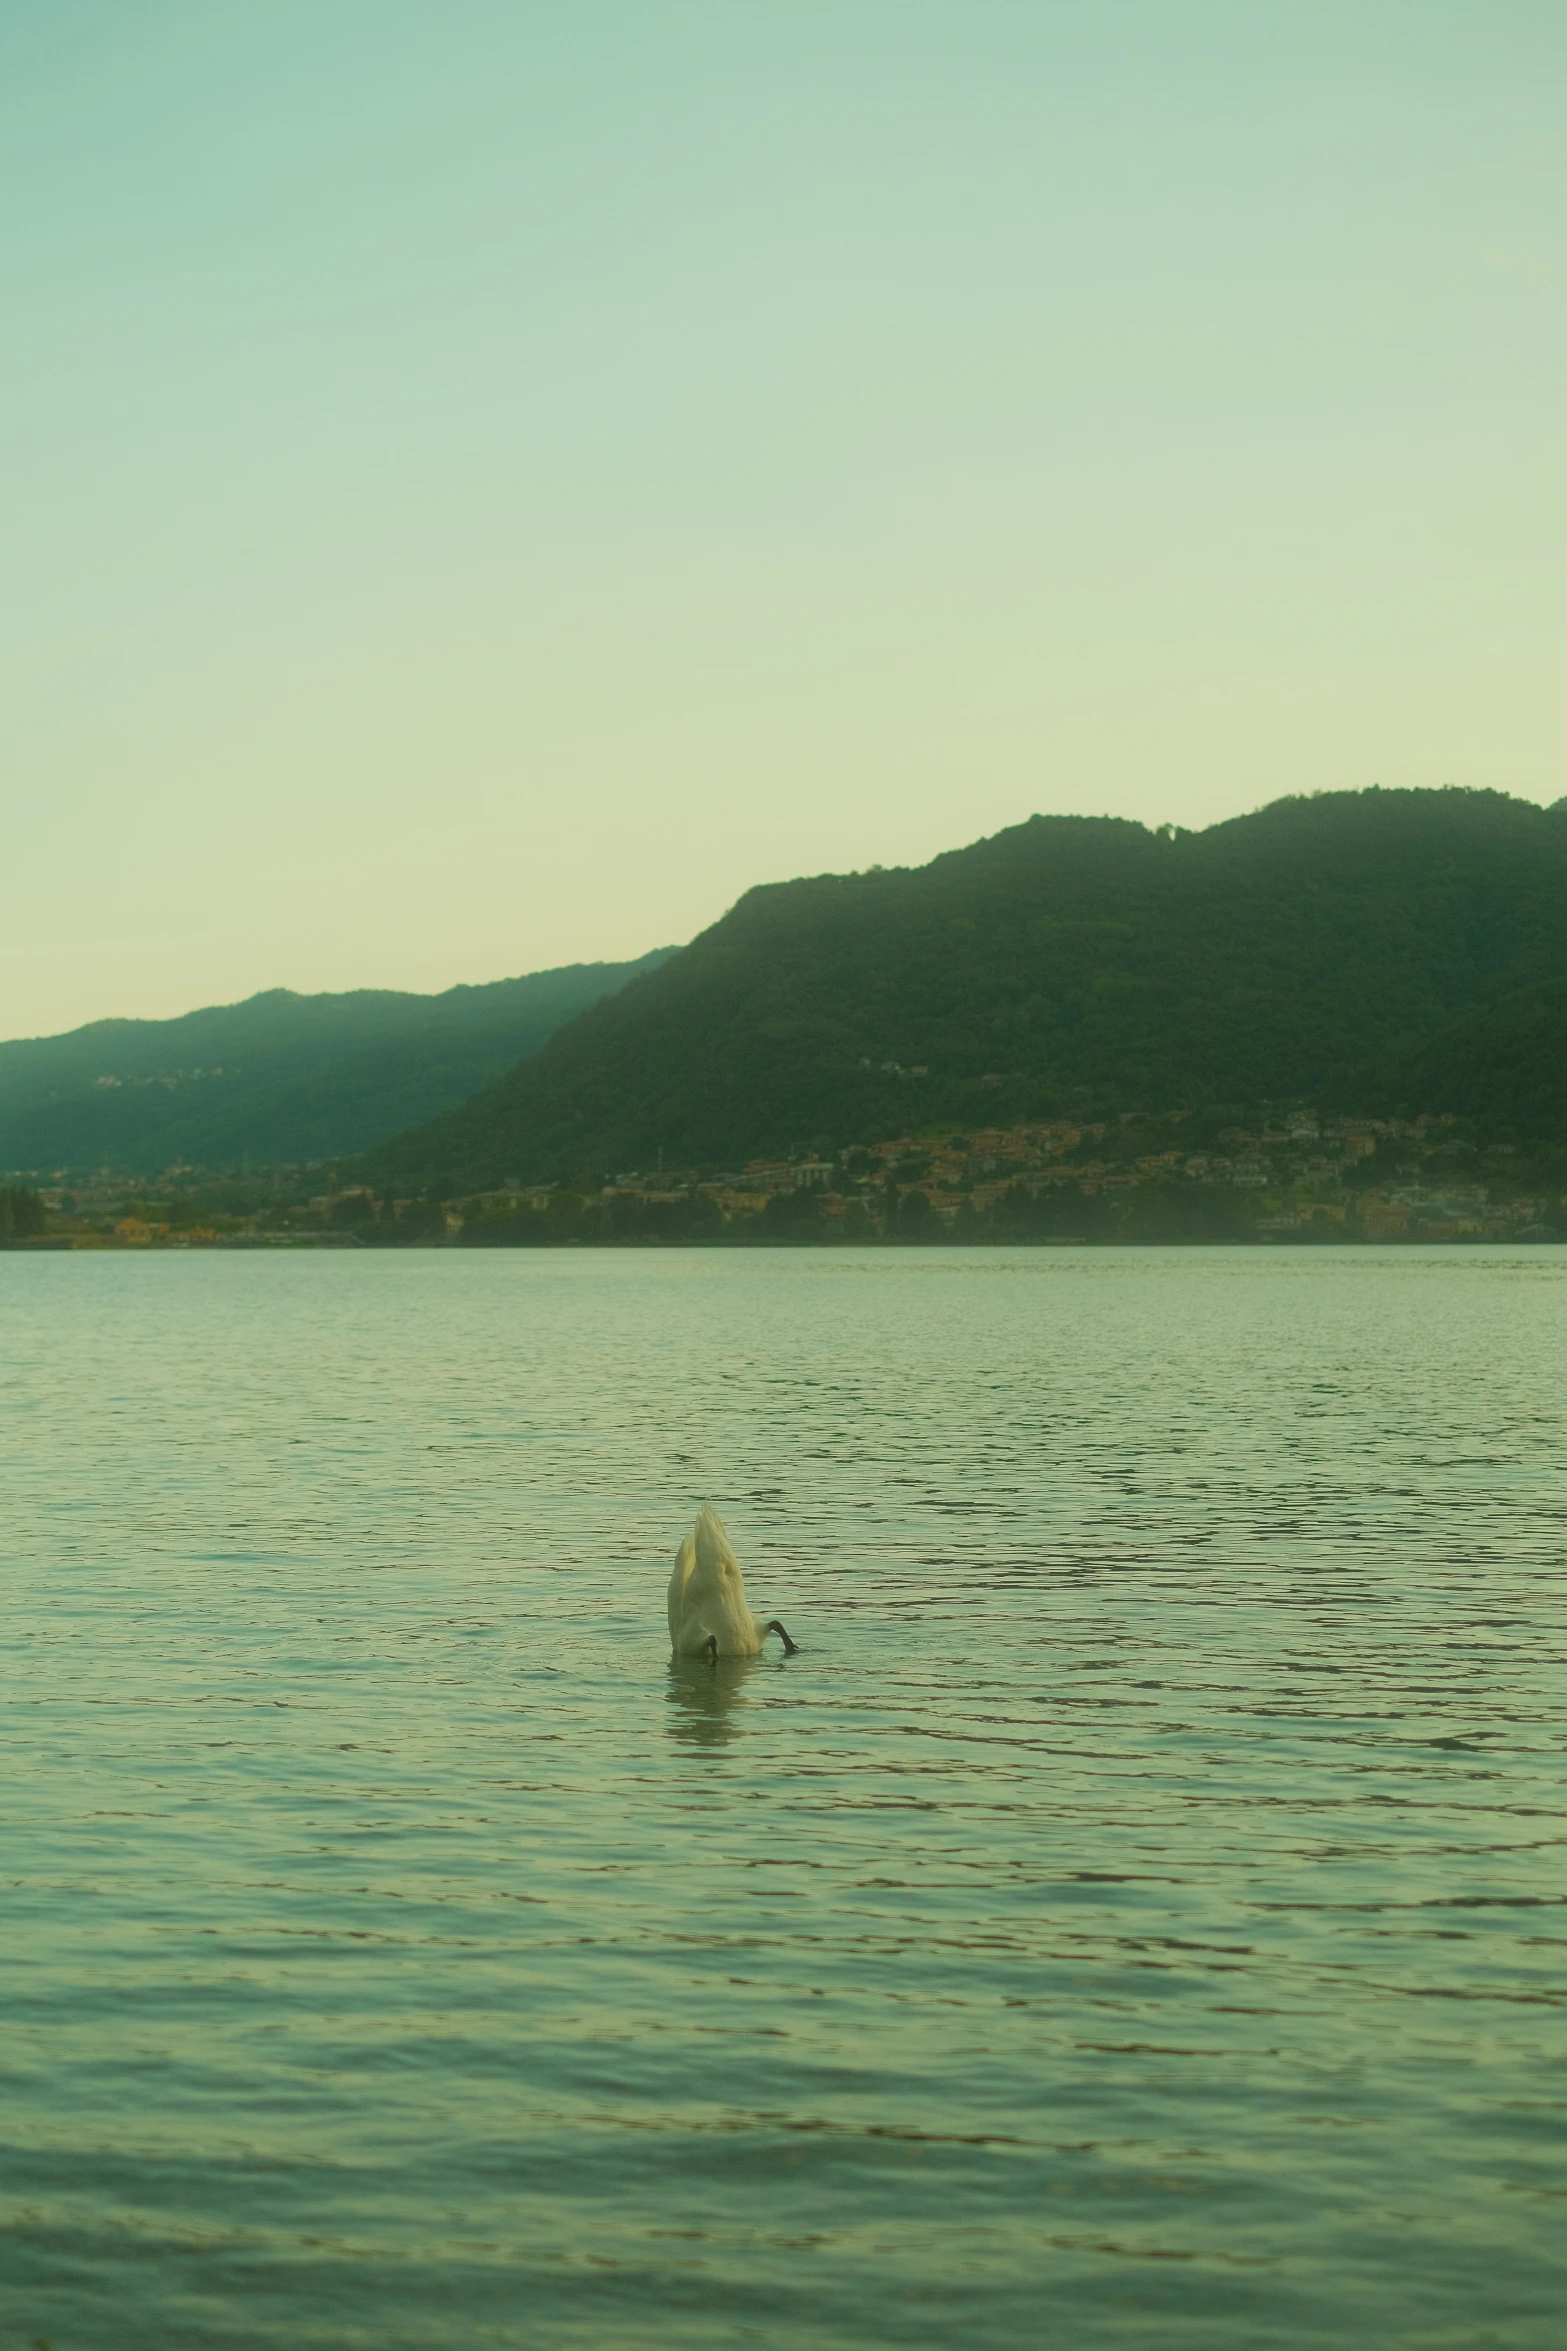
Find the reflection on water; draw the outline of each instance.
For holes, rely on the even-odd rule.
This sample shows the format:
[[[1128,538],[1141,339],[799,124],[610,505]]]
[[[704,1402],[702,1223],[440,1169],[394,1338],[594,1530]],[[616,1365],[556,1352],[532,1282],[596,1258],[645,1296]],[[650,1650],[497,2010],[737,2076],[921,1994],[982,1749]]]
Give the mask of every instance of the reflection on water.
[[[738,1726],[734,1710],[744,1705],[745,1683],[758,1666],[756,1658],[724,1659],[714,1662],[675,1657],[668,1668],[669,1732],[675,1739],[706,1746],[724,1745],[734,1738]]]
[[[5,1935],[0,1938],[0,2340],[90,2351],[871,2351],[871,2346],[1060,2351],[1555,2351],[1560,2338],[1567,1500],[1561,1476],[1567,1265],[1560,1253],[1438,1252],[393,1253],[309,1259],[0,1257]],[[803,1642],[797,1658],[670,1666],[664,1602],[671,1546],[709,1492],[732,1529],[755,1601]]]

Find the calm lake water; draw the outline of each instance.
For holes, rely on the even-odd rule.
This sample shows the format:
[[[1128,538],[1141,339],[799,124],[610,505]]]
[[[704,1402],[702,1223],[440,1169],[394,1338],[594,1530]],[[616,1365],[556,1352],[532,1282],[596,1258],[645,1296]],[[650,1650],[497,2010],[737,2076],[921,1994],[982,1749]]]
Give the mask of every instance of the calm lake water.
[[[77,2351],[869,2346],[1556,2348],[1567,2303],[1567,1872],[1564,1868],[1567,1251],[475,1254],[0,1258],[5,1698],[0,1736],[0,2344]],[[726,1517],[756,1603],[802,1644],[789,1662],[670,1670],[663,1598],[670,1556],[704,1493]]]

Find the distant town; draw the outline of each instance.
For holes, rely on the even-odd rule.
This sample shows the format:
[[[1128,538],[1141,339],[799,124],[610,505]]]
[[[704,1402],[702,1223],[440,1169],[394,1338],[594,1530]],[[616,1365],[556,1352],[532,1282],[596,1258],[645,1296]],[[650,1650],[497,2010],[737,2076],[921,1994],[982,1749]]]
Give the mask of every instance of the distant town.
[[[1455,1118],[1435,1114],[1405,1121],[1335,1116],[1301,1107],[1242,1126],[1183,1112],[1133,1113],[1089,1124],[1036,1123],[897,1137],[829,1153],[819,1148],[726,1170],[679,1168],[572,1174],[551,1184],[510,1183],[460,1199],[399,1197],[310,1168],[222,1177],[176,1166],[155,1184],[130,1185],[107,1172],[17,1185],[0,1194],[0,1245],[52,1249],[866,1243],[1549,1242],[1567,1234],[1567,1163],[1510,1141],[1488,1140]]]

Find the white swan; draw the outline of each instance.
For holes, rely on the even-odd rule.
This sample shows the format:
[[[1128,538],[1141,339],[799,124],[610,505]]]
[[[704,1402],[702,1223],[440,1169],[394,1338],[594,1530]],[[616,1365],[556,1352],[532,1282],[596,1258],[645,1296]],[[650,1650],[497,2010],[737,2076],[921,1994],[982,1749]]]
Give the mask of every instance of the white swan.
[[[762,1650],[767,1633],[777,1631],[788,1655],[798,1648],[777,1618],[764,1623],[749,1610],[742,1573],[723,1524],[708,1502],[703,1502],[693,1534],[687,1535],[679,1548],[668,1588],[668,1617],[673,1652],[676,1657],[736,1658],[754,1656]]]

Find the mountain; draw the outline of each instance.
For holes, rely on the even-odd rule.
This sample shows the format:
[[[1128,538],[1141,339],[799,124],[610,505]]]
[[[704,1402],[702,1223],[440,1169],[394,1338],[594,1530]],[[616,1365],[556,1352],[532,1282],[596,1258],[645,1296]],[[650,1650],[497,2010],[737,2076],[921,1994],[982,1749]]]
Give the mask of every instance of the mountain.
[[[179,1163],[217,1169],[316,1161],[356,1152],[460,1102],[544,1044],[560,1025],[674,953],[666,947],[627,963],[574,965],[431,996],[372,990],[306,996],[281,989],[165,1021],[105,1020],[59,1036],[0,1043],[0,1169],[32,1173],[110,1168],[117,1174],[151,1176]]]
[[[1197,833],[1106,818],[1038,817],[918,868],[810,878],[756,888],[681,953],[565,1025],[539,1053],[464,1104],[369,1154],[357,1172],[371,1180],[458,1190],[656,1164],[721,1166],[959,1122],[995,1126],[1036,1115],[1314,1098],[1373,1107],[1444,1025],[1510,994],[1567,978],[1567,815],[1494,792],[1454,789],[1321,794],[1284,800]]]
[[[1567,980],[1554,980],[1502,996],[1445,1024],[1386,1075],[1382,1091],[1399,1107],[1417,1109],[1436,1104],[1482,1126],[1489,1135],[1529,1143],[1567,1141]]]

